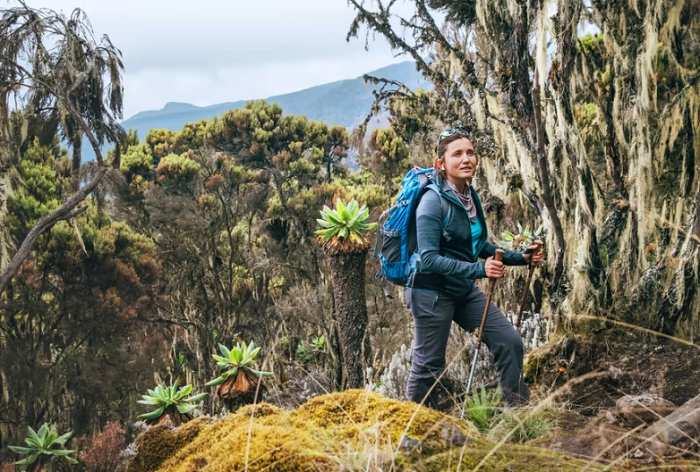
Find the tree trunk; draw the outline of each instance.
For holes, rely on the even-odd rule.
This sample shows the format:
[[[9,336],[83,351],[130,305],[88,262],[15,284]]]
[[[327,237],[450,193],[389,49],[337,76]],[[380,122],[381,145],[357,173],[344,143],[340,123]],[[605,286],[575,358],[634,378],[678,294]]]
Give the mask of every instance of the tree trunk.
[[[344,383],[346,388],[364,388],[364,355],[363,344],[368,323],[365,292],[365,268],[367,249],[365,248],[359,251],[329,254],[331,261],[330,267],[338,324],[338,332],[343,358],[343,363],[345,371],[345,379]]]

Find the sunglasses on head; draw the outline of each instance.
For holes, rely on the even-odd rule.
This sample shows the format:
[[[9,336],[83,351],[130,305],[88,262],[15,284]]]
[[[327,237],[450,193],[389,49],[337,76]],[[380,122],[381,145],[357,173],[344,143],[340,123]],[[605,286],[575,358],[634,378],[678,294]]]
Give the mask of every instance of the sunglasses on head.
[[[444,131],[439,135],[437,144],[438,148],[442,140],[450,137],[456,134],[458,134],[464,137],[469,138],[470,135],[468,131],[462,128],[455,128],[449,129]]]

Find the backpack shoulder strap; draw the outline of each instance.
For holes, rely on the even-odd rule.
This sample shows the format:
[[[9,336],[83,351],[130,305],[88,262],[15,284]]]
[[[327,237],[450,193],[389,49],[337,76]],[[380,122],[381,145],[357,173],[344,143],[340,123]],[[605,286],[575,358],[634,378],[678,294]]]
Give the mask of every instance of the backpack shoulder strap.
[[[442,211],[443,221],[443,229],[446,224],[449,218],[450,206],[449,202],[443,197],[438,187],[435,183],[431,182],[425,187],[432,190],[436,192],[440,198]]]

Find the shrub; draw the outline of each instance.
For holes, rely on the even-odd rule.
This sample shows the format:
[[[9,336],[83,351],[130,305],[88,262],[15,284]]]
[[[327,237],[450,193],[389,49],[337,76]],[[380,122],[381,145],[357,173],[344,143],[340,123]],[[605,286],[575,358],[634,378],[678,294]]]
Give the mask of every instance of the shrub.
[[[91,439],[83,438],[87,444],[80,452],[79,458],[83,465],[85,472],[115,472],[120,470],[122,455],[126,446],[126,432],[119,422],[111,422],[106,425],[103,430],[93,435]]]
[[[522,410],[500,415],[496,424],[492,430],[490,437],[499,441],[510,433],[509,442],[516,443],[522,443],[540,438],[553,429],[555,423],[543,412],[537,412]]]
[[[501,400],[501,395],[500,388],[492,393],[487,393],[486,389],[482,385],[480,395],[477,392],[475,387],[472,388],[473,396],[466,395],[466,404],[465,415],[480,432],[487,432],[491,427],[491,423],[497,412],[498,407]]]

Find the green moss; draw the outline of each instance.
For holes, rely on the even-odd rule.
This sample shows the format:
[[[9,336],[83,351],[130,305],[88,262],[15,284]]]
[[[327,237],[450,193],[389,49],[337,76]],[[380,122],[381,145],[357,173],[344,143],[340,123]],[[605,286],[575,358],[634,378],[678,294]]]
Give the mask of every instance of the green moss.
[[[590,126],[597,117],[597,107],[595,103],[588,102],[586,103],[579,103],[574,106],[574,118],[580,130]]]
[[[608,266],[608,247],[605,245],[601,245],[599,251],[599,256],[604,267]]]
[[[587,34],[579,38],[579,42],[577,45],[577,49],[581,52],[586,55],[596,54],[600,55],[605,49],[604,42],[604,36],[601,32],[600,34]]]
[[[553,343],[549,343],[544,347],[534,351],[527,357],[523,366],[523,376],[531,381],[535,382],[541,375],[543,369],[552,367],[552,361],[556,354],[551,346]]]
[[[159,469],[164,462],[196,438],[203,426],[209,422],[209,418],[198,418],[187,423],[176,430],[161,425],[150,427],[136,439],[135,443],[138,448],[138,453],[130,461],[127,468],[127,472],[151,472]]]
[[[159,470],[176,472],[233,470],[264,471],[313,471],[366,470],[369,463],[383,470],[417,470],[434,471],[455,470],[462,454],[462,470],[470,470],[490,452],[495,444],[476,434],[466,423],[442,413],[409,403],[390,400],[360,389],[318,397],[291,412],[266,404],[245,406],[234,414],[205,426],[194,439],[183,447],[179,444],[176,452],[162,464]],[[569,471],[579,470],[584,463],[548,450],[507,444],[497,448],[486,462],[482,470],[490,471],[515,470],[523,471],[536,470]],[[179,433],[168,436],[166,431],[152,431],[143,435],[157,436],[159,445],[169,438],[177,442]],[[158,461],[165,455],[161,450],[149,449],[148,453],[158,455]],[[404,436],[411,439],[409,447],[400,447]],[[147,452],[139,450],[139,457]]]
[[[204,430],[197,439],[165,463],[160,470],[165,471],[216,470],[243,470],[247,460],[249,472],[263,470],[290,471],[309,471],[324,470],[333,465],[331,459],[320,451],[323,445],[307,431],[294,427],[290,413],[267,404],[245,406],[234,414],[213,424]],[[251,439],[248,444],[249,435]]]

